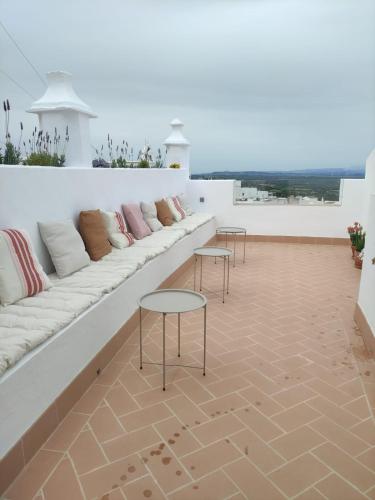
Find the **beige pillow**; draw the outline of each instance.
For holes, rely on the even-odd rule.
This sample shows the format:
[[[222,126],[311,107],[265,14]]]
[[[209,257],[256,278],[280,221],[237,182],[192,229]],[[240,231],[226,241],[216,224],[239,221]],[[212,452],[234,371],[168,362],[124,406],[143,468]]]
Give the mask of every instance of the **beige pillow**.
[[[70,219],[65,221],[38,223],[40,234],[49,252],[57,274],[61,278],[67,276],[90,264],[90,258],[85,249],[84,243],[81,236]]]
[[[157,217],[157,210],[154,202],[149,203],[141,202],[141,208],[143,215],[143,217],[146,222],[150,228],[153,232],[161,230],[163,226]]]

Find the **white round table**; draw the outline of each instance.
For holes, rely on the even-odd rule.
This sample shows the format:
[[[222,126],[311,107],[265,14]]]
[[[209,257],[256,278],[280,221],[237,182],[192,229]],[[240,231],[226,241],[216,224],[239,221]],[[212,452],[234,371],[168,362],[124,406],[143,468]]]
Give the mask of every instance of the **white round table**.
[[[194,291],[182,289],[161,289],[144,295],[138,300],[139,308],[140,340],[140,369],[142,369],[144,364],[155,364],[163,366],[163,389],[165,392],[166,366],[182,366],[186,368],[196,368],[203,369],[203,374],[205,377],[206,361],[206,336],[207,300],[203,295]],[[203,346],[203,367],[199,366],[195,366],[178,364],[166,364],[165,357],[165,322],[167,314],[177,314],[178,320],[178,357],[180,357],[180,336],[181,332],[180,323],[180,314],[196,310],[202,308],[204,311],[204,322],[203,335],[204,339]],[[161,313],[163,318],[163,331],[162,335],[163,351],[163,359],[162,363],[150,362],[144,362],[142,354],[142,308],[154,312]]]
[[[228,226],[221,226],[216,229],[216,234],[225,234],[225,247],[228,248],[228,235],[233,235],[233,241],[234,239],[233,248],[233,267],[235,267],[236,257],[236,240],[238,234],[244,234],[243,253],[243,263],[245,263],[246,253],[246,236],[247,232],[245,228],[240,227]]]
[[[194,263],[194,291],[196,287],[196,266],[198,255],[200,258],[200,286],[199,288],[202,292],[202,285],[203,263],[203,257],[214,257],[216,263],[216,258],[223,258],[223,279],[222,300],[223,304],[225,301],[225,289],[227,294],[229,293],[229,259],[232,254],[232,250],[227,248],[206,246],[207,247],[201,247],[194,249],[194,254],[195,258]]]

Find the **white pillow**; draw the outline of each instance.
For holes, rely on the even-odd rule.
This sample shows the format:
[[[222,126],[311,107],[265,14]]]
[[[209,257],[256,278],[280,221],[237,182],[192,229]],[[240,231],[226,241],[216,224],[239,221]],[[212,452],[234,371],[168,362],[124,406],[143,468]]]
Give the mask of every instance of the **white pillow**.
[[[33,251],[30,239],[27,232],[23,230],[6,229],[0,231],[0,303],[4,306],[11,304],[26,297],[35,295],[50,287],[51,283],[44,272]]]
[[[182,193],[183,194],[178,195],[178,199],[187,217],[193,214],[194,213],[190,206],[186,196]]]
[[[134,238],[132,234],[128,230],[124,218],[120,212],[115,212],[101,211],[104,223],[108,233],[108,238],[112,246],[120,249],[128,247],[134,243]]]
[[[171,212],[175,221],[178,222],[182,220],[182,216],[178,209],[176,207],[174,202],[172,198],[169,197],[165,199]]]
[[[161,230],[163,226],[157,217],[157,210],[154,202],[149,203],[141,202],[141,212],[142,210],[144,220],[153,232]]]
[[[72,220],[52,222],[40,222],[38,223],[41,236],[48,250],[57,273],[58,277],[62,278],[75,272],[90,264],[90,258],[85,249],[84,243]]]

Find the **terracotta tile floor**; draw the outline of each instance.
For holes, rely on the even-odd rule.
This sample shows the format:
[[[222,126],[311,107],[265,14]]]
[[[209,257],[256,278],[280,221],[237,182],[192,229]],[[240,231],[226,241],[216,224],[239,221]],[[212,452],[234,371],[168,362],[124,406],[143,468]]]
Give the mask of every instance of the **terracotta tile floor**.
[[[124,499],[253,499],[268,500],[285,498],[346,500],[375,497],[375,432],[373,408],[375,391],[375,362],[368,359],[352,318],[360,274],[353,266],[349,247],[259,243],[248,245],[248,259],[231,270],[231,288],[225,304],[208,292],[208,368],[206,377],[199,371],[172,367],[167,374],[167,391],[162,393],[160,367],[146,365],[141,373],[138,368],[138,334],[137,330],[5,494],[6,499],[70,500],[83,499],[119,500]],[[200,363],[202,350],[202,311],[182,317],[182,363]],[[161,320],[151,316],[146,319],[145,356],[155,360],[161,359]],[[221,264],[205,261],[204,282],[213,290],[221,287]],[[168,358],[176,359],[176,317],[167,317]],[[191,269],[179,285],[192,287]]]

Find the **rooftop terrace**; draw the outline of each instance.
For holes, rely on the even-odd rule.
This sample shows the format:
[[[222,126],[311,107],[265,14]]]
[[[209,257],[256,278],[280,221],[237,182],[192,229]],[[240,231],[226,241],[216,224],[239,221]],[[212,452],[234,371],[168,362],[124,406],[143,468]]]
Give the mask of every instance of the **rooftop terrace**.
[[[353,320],[360,274],[353,266],[348,248],[343,246],[276,243],[247,243],[247,263],[231,268],[230,292],[224,306],[214,295],[208,293],[208,366],[206,378],[198,371],[177,368],[167,370],[167,392],[160,391],[161,375],[158,367],[147,365],[139,372],[138,331],[133,332],[126,343],[6,492],[5,498],[47,500],[95,498],[109,500],[153,498],[184,499],[324,499],[375,498],[375,361],[369,359]],[[182,360],[187,363],[201,361],[201,312],[185,314],[182,319]],[[145,351],[150,360],[160,358],[161,318],[149,315],[146,319]],[[167,317],[168,358],[176,356],[176,320]],[[220,288],[219,273],[212,262],[206,265],[205,273],[211,289]],[[192,288],[192,267],[174,285]]]

